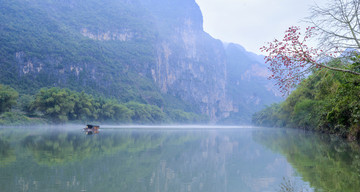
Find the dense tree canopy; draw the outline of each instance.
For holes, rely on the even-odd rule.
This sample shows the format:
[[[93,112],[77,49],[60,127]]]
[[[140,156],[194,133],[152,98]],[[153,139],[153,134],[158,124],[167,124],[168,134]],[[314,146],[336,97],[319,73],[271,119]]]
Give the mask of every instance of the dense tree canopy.
[[[287,127],[300,128],[320,131],[337,134],[350,139],[360,139],[360,133],[359,123],[360,113],[360,80],[357,75],[349,74],[345,74],[337,71],[327,70],[317,70],[300,84],[287,98],[282,104],[275,104],[253,115],[253,122],[258,125],[266,126]],[[344,62],[340,59],[336,59],[329,63],[330,66],[338,67]],[[353,69],[356,70],[358,64],[353,63]]]
[[[12,88],[11,87],[0,84],[0,114],[4,112],[9,111],[13,106],[17,104],[18,92],[17,92]]]
[[[67,121],[72,114],[74,114],[75,100],[75,95],[70,92],[70,90],[66,89],[52,88],[50,89],[42,89],[36,96],[36,98],[34,104],[35,107],[44,114],[44,116],[49,118],[56,122],[63,122]]]
[[[92,96],[83,92],[76,92],[69,89],[62,89],[57,87],[41,89],[36,95],[30,95],[24,94],[20,96],[17,104],[18,93],[13,89],[7,86],[0,85],[0,95],[1,107],[0,124],[10,124],[14,125],[23,124],[33,124],[49,122],[54,123],[62,123],[73,122],[78,123],[95,122],[120,123],[154,124],[157,123],[170,123],[174,122],[181,123],[191,123],[208,122],[207,116],[183,111],[183,110],[169,108],[165,111],[157,106],[133,101],[121,104],[118,100]],[[13,107],[16,107],[16,110],[9,110]]]
[[[36,96],[33,106],[42,113],[45,117],[50,119],[54,122],[60,123],[61,122],[67,122],[68,120],[77,121],[75,120],[86,121],[94,120],[99,121],[107,121],[129,123],[133,119],[137,121],[152,122],[157,122],[163,119],[152,117],[155,116],[166,116],[157,107],[138,103],[128,104],[128,106],[134,106],[129,108],[128,107],[113,100],[101,98],[96,98],[83,92],[80,93],[72,91],[68,89],[52,88],[48,89],[41,89],[39,93]],[[141,110],[140,113],[136,111]]]

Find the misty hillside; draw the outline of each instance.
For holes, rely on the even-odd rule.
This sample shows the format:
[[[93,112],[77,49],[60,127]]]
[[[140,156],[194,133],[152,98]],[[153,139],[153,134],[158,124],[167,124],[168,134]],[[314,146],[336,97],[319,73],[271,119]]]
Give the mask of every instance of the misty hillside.
[[[252,113],[275,101],[280,100],[267,78],[267,72],[260,56],[248,52],[239,45],[222,43],[203,31],[203,21],[201,11],[194,0],[176,0],[172,1],[162,0],[46,0],[14,0],[10,1],[0,0],[0,83],[11,86],[21,93],[35,94],[41,87],[60,87],[115,99],[121,102],[134,101],[157,106],[163,110],[176,109],[208,115],[213,122],[234,123],[249,122]]]

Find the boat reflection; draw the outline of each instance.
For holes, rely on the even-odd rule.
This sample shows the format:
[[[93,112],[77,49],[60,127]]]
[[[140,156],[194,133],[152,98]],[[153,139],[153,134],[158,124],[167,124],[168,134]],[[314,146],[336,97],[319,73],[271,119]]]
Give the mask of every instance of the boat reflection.
[[[85,134],[87,135],[98,134],[99,132],[99,130],[94,130],[88,129],[90,130],[84,130]]]

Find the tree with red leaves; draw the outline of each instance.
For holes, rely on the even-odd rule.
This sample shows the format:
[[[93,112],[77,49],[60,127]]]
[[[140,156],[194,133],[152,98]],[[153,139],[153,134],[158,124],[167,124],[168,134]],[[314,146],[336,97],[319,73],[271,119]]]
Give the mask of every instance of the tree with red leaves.
[[[360,73],[349,69],[330,66],[326,62],[340,55],[345,49],[350,48],[356,50],[360,49],[360,21],[359,16],[360,0],[334,0],[325,9],[318,6],[312,7],[312,15],[308,20],[314,27],[307,27],[303,35],[299,26],[293,26],[288,28],[285,32],[284,38],[280,41],[276,39],[261,48],[261,51],[267,53],[265,60],[272,74],[269,78],[276,80],[281,92],[285,95],[298,84],[300,83],[303,78],[317,68],[322,69],[327,69],[356,75],[360,75]],[[310,38],[317,36],[320,41],[320,48],[312,48],[307,45]],[[350,56],[358,55],[358,51],[353,51]]]

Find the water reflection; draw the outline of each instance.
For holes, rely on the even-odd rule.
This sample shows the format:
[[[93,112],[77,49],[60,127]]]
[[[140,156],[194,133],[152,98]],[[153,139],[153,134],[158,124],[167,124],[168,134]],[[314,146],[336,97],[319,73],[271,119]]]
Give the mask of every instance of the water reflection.
[[[84,132],[86,135],[90,135],[97,134],[101,131],[97,130],[94,130],[90,129],[88,130],[84,130]]]
[[[283,154],[286,158],[302,177],[306,181],[310,182],[311,186],[318,190],[315,191],[337,192],[341,191],[352,192],[358,192],[360,188],[360,149],[358,143],[349,143],[337,137],[321,134],[317,134],[294,130],[279,130],[277,131],[258,131],[254,133],[254,139],[275,152]]]
[[[307,187],[307,185],[299,179],[285,157],[267,148],[271,139],[263,140],[262,131],[251,129],[201,129],[188,129],[184,130],[176,129],[169,130],[163,129],[103,129],[100,133],[90,137],[84,134],[79,130],[55,131],[58,129],[44,130],[27,129],[15,131],[10,129],[0,129],[1,162],[0,171],[0,185],[3,191],[122,191],[187,192],[191,191],[222,192],[241,191],[245,192],[276,191],[279,187],[284,177],[298,179],[301,185]]]
[[[6,166],[11,163],[15,161],[16,159],[15,153],[13,148],[11,148],[10,143],[5,140],[4,140],[0,138],[0,163],[1,161],[0,167],[2,167]]]

